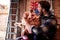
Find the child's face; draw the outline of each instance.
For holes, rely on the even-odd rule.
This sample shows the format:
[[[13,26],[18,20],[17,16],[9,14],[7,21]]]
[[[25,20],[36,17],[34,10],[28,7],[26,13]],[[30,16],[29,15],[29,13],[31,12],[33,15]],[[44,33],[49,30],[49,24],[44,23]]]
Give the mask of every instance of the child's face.
[[[38,16],[34,13],[32,13],[31,16],[31,18],[28,18],[28,20],[29,24],[33,25],[37,25],[39,21],[39,16]]]
[[[30,25],[38,25],[39,24],[39,16],[36,15],[36,13],[33,12],[31,13],[30,14],[28,13],[28,14],[25,14],[26,17],[26,22],[28,22]],[[31,14],[31,15],[30,14]],[[29,17],[30,16],[30,17]]]

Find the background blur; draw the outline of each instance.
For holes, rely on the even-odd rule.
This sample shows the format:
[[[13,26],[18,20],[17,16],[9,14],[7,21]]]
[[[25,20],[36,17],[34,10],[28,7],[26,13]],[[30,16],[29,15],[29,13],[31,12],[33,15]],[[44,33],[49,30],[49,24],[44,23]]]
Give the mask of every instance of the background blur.
[[[20,34],[21,32],[19,27],[16,27],[14,25],[15,22],[20,22],[20,21],[25,11],[29,11],[30,10],[30,3],[31,3],[31,1],[41,1],[41,0],[0,0],[0,40],[5,40],[5,39],[8,40],[9,39],[9,40],[13,40],[16,39],[16,37],[20,37],[21,36]],[[51,4],[51,10],[56,17],[58,22],[58,26],[57,27],[58,30],[57,29],[56,36],[55,36],[55,40],[60,40],[60,0],[45,0],[45,1],[48,1]],[[44,1],[44,0],[43,0]]]
[[[0,0],[0,40],[5,40],[6,32],[7,25],[8,19],[9,10],[10,6],[10,0]]]

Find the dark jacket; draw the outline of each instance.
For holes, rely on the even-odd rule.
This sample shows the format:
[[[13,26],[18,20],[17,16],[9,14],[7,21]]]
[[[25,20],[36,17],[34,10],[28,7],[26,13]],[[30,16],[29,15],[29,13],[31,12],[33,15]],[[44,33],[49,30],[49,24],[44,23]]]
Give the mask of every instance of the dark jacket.
[[[53,40],[54,37],[57,30],[57,21],[54,15],[50,15],[48,16],[44,16],[40,17],[41,19],[41,27],[40,25],[41,28],[46,27],[48,27],[46,28],[48,29],[45,33],[44,30],[42,34],[44,38],[43,40]]]
[[[57,29],[57,21],[54,15],[49,15],[51,16],[42,16],[40,17],[41,21],[41,25],[37,28],[35,28],[35,26],[32,27],[33,39],[34,40],[55,40],[53,39]],[[48,30],[44,32],[42,29],[44,28],[45,26]],[[33,30],[37,31],[38,32],[34,32]],[[35,39],[34,37],[35,35]]]

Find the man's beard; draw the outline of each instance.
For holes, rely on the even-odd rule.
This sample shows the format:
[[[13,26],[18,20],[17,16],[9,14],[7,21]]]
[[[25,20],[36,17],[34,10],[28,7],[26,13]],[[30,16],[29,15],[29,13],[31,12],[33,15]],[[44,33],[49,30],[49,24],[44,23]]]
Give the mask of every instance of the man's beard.
[[[40,9],[39,16],[42,16],[43,15],[43,11],[41,10]]]

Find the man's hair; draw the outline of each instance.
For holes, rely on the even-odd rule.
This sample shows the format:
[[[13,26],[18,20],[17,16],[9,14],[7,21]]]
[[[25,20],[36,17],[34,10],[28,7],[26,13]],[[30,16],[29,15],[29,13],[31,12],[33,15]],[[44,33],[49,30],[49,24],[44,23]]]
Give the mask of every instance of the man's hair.
[[[48,1],[39,1],[39,3],[41,6],[43,8],[48,12],[50,8],[50,5]]]

